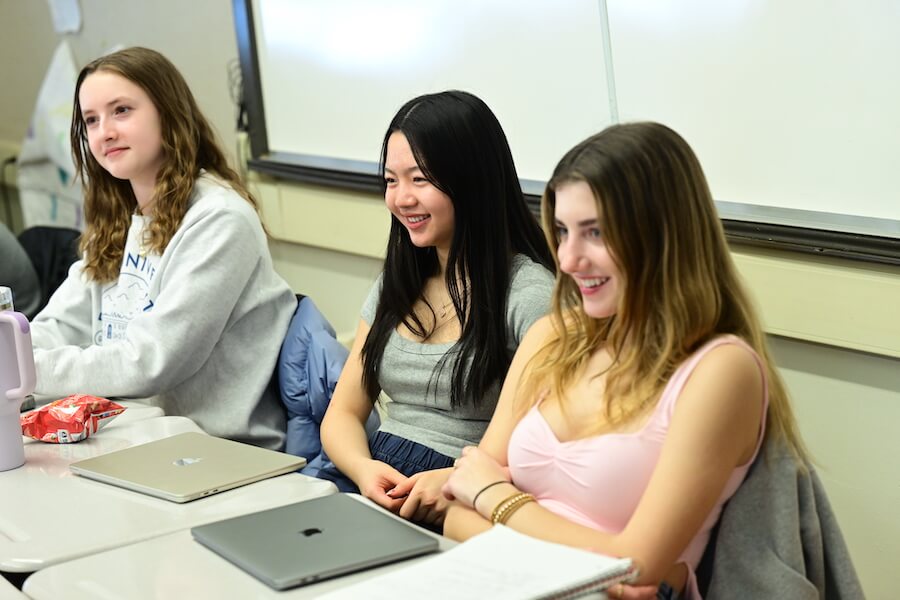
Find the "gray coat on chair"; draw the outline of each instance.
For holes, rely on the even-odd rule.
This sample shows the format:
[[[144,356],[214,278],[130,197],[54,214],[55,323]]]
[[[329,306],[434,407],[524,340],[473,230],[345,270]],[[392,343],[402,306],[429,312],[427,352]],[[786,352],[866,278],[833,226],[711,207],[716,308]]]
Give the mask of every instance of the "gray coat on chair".
[[[810,464],[806,470],[800,469],[788,450],[780,443],[768,442],[744,482],[723,511],[714,547],[709,548],[712,564],[702,565],[697,579],[710,578],[705,597],[709,600],[738,598],[747,599],[789,598],[793,600],[853,600],[865,597],[838,525],[820,480]]]

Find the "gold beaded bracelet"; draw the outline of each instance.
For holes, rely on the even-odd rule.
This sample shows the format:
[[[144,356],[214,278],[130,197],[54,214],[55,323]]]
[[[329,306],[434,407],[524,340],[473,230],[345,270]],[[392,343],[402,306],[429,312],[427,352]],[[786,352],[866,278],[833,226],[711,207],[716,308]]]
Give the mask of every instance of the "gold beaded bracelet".
[[[505,524],[509,519],[513,513],[526,503],[535,501],[534,495],[522,492],[519,492],[507,498],[499,503],[492,512],[491,518],[492,524]]]
[[[506,524],[514,512],[515,512],[524,505],[530,502],[536,501],[532,495],[528,494],[519,501],[510,506],[504,514],[500,516],[500,524]]]
[[[498,523],[498,517],[501,511],[505,510],[505,508],[509,503],[517,498],[522,495],[522,492],[518,492],[506,498],[496,505],[491,514],[491,520],[494,524]]]

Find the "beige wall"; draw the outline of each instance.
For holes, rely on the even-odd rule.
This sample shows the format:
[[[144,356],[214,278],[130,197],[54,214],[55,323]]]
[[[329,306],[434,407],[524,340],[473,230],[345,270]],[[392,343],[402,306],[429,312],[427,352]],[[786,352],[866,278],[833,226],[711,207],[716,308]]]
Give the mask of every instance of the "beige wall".
[[[773,351],[794,397],[801,428],[815,456],[869,598],[885,598],[895,596],[896,556],[900,555],[900,520],[895,511],[900,502],[900,442],[892,433],[900,419],[900,268],[744,248],[735,248],[735,258],[759,304],[772,338]],[[271,245],[276,267],[296,291],[312,296],[343,337],[352,335],[365,294],[379,270],[388,223],[383,203],[375,196],[318,187],[286,184],[256,176],[253,182],[274,240]],[[202,106],[230,148],[234,147],[233,112],[227,89],[226,64],[237,56],[229,0],[160,0],[144,2],[81,0],[85,23],[82,33],[70,37],[78,62],[85,62],[113,44],[143,44],[162,50],[182,69]],[[0,95],[0,156],[23,137],[44,71],[59,37],[52,32],[46,2],[35,0],[0,0],[0,77],[5,91]]]
[[[900,520],[896,511],[900,504],[900,445],[896,432],[900,417],[900,360],[783,338],[773,338],[771,343],[775,358],[790,390],[803,435],[816,459],[818,469],[840,524],[868,599],[896,598],[897,558],[900,554]]]
[[[0,98],[0,159],[4,151],[3,142],[21,142],[27,130],[39,89],[54,51],[62,38],[68,39],[78,68],[115,46],[143,45],[161,51],[179,68],[189,83],[202,109],[220,135],[229,154],[235,156],[235,110],[230,99],[228,85],[228,64],[238,58],[230,0],[80,0],[83,26],[79,33],[63,35],[54,33],[47,0],[0,0],[0,78],[3,88]]]

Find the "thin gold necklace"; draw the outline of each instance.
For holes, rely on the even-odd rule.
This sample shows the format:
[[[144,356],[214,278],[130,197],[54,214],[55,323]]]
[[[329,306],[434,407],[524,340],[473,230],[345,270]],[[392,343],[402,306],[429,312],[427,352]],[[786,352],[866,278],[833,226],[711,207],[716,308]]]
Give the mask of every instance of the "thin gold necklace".
[[[447,316],[450,311],[450,308],[453,307],[453,302],[451,298],[449,301],[443,304],[439,307],[437,312],[439,312],[438,318],[443,319]],[[454,310],[455,313],[455,307]]]

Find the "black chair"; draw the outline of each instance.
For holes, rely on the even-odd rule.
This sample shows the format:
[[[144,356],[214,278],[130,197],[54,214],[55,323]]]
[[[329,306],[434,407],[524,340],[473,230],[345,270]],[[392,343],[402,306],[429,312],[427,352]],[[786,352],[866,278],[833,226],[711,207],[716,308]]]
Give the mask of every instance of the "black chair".
[[[31,260],[37,274],[41,290],[41,301],[39,310],[44,308],[52,295],[67,276],[70,266],[79,258],[78,251],[78,240],[81,232],[73,229],[42,226],[36,226],[24,230],[18,237],[19,241]]]

